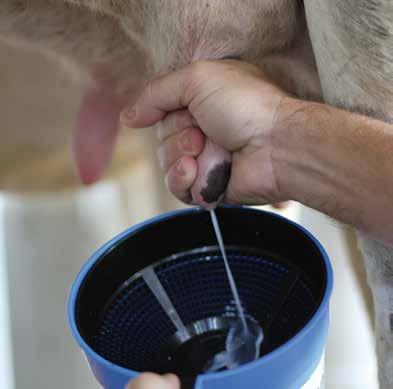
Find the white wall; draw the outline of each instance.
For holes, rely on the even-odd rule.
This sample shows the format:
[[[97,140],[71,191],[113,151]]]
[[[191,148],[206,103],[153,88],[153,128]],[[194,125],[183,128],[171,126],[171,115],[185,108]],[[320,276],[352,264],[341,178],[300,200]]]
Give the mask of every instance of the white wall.
[[[89,369],[83,354],[70,333],[66,313],[68,294],[72,283],[83,264],[94,251],[108,240],[130,226],[130,216],[135,224],[156,212],[146,204],[153,204],[143,185],[134,190],[135,199],[139,199],[139,208],[128,206],[124,188],[120,183],[103,182],[90,188],[68,195],[55,194],[24,197],[6,196],[0,226],[5,228],[4,234],[0,235],[0,248],[6,255],[10,309],[12,326],[13,359],[9,346],[11,337],[7,325],[2,327],[0,338],[9,347],[5,352],[0,348],[1,358],[6,357],[6,364],[0,363],[0,389],[12,389],[12,362],[15,367],[15,389],[44,389],[48,388],[65,389],[93,389],[99,387]],[[9,317],[3,317],[7,307],[2,303],[0,319],[7,324]],[[2,301],[7,302],[2,294]]]
[[[0,388],[7,389],[14,389],[13,355],[11,341],[11,326],[9,304],[9,293],[7,271],[7,266],[5,248],[4,219],[3,221],[5,203],[4,199],[0,197]]]

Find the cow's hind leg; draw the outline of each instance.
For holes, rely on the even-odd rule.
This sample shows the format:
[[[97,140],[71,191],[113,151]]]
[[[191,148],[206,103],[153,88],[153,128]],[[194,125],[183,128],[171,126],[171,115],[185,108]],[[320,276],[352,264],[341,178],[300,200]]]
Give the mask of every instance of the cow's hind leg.
[[[379,375],[380,385],[382,389],[393,388],[393,254],[391,249],[372,239],[358,234],[358,238],[359,246],[364,255],[367,272],[368,282],[372,289],[374,301],[375,311],[376,343],[379,368]]]

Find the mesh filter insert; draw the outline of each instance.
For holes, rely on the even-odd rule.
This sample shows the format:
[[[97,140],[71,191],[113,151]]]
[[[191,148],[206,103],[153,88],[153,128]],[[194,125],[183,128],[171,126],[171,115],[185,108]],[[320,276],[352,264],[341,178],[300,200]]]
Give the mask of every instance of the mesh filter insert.
[[[176,331],[173,325],[148,287],[139,275],[132,276],[122,285],[107,303],[100,315],[96,334],[92,337],[93,347],[101,356],[121,366],[139,371],[155,371],[161,373],[171,371],[181,375],[185,373],[186,368],[176,363],[176,349],[169,345]],[[265,333],[265,339],[260,353],[265,354],[284,343],[302,328],[317,307],[318,300],[313,294],[309,281],[303,272],[290,263],[247,249],[228,246],[227,254],[245,311],[260,323]],[[186,326],[207,318],[233,316],[235,309],[222,258],[217,247],[203,248],[185,252],[159,262],[154,267],[159,278]],[[217,347],[225,338],[225,331],[221,333],[211,333],[210,339],[198,339],[207,347]],[[193,345],[193,353],[199,349]]]

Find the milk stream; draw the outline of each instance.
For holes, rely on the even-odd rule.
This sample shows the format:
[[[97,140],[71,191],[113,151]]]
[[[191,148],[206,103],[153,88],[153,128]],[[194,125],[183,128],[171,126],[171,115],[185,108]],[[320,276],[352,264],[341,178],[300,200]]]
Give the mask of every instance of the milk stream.
[[[251,334],[246,320],[232,272],[229,265],[219,224],[214,210],[210,210],[211,218],[215,233],[223,259],[228,279],[237,311],[239,321],[229,331],[226,344],[227,350],[216,355],[212,361],[209,370],[215,371],[225,366],[229,368],[235,363],[243,361],[246,362],[256,359],[258,355],[259,346],[263,338],[263,334],[261,329],[258,324],[254,324],[255,330]],[[191,335],[178,314],[173,304],[156,274],[153,267],[151,266],[141,271],[141,275],[148,286],[176,328],[181,341],[184,342],[190,339]]]
[[[219,224],[216,215],[214,208],[210,212],[211,218],[214,228],[216,236],[221,252],[224,262],[227,274],[228,279],[238,313],[238,316],[242,323],[244,332],[247,333],[248,329],[247,324],[244,313],[239,296],[235,281],[234,280],[232,272],[227,259],[226,252]]]

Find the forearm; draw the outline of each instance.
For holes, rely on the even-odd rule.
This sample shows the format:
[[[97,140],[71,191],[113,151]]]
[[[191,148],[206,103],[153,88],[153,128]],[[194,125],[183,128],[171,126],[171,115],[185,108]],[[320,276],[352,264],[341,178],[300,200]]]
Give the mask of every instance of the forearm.
[[[277,118],[278,129],[273,140],[273,163],[279,187],[288,197],[375,236],[393,245],[393,126],[388,124],[326,105],[301,101],[289,98],[280,107]]]

